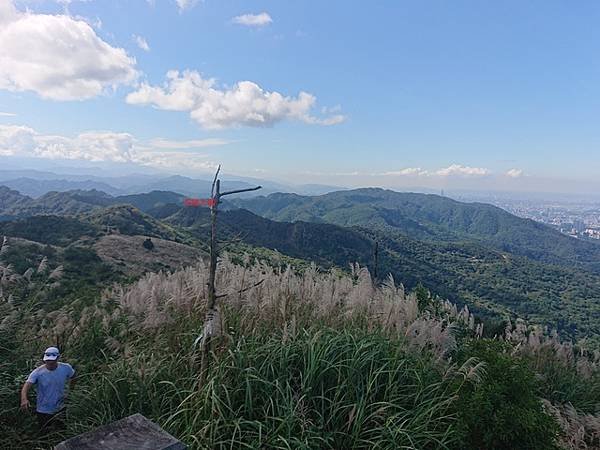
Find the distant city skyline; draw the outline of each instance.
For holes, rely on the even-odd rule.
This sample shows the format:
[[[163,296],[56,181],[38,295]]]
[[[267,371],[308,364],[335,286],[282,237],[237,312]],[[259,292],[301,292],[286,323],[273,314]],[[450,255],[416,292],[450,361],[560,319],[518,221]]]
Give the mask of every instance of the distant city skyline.
[[[327,2],[179,0],[150,1],[0,0],[0,167],[48,170],[64,167],[121,174],[152,170],[204,178],[220,163],[228,173],[292,183],[314,183],[345,187],[376,186],[397,189],[454,189],[526,192],[591,193],[600,191],[600,60],[600,5],[596,2],[496,2],[380,2],[372,4],[334,0]]]

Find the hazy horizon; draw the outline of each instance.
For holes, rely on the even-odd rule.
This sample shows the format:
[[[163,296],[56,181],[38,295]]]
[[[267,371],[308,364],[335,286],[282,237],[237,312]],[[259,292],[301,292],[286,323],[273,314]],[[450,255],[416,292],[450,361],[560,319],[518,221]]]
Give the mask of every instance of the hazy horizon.
[[[317,195],[338,190],[369,188],[391,189],[400,192],[412,192],[443,195],[466,201],[488,201],[492,199],[533,200],[537,199],[547,201],[589,201],[600,204],[600,192],[595,191],[585,192],[574,191],[540,190],[495,189],[491,187],[458,187],[446,186],[434,187],[416,184],[412,185],[386,185],[374,183],[356,184],[311,183],[257,175],[251,176],[223,171],[223,180],[242,181],[249,183],[266,183],[267,192],[296,192],[305,195]],[[96,165],[64,166],[53,165],[37,166],[17,165],[0,168],[0,186],[7,181],[13,181],[20,178],[34,178],[36,174],[41,180],[102,181],[110,185],[113,180],[123,180],[133,177],[147,177],[148,181],[153,180],[161,180],[168,177],[180,176],[196,180],[211,180],[215,172],[182,173],[122,165],[116,171],[115,166],[100,167]],[[311,186],[315,187],[314,192],[304,189]]]

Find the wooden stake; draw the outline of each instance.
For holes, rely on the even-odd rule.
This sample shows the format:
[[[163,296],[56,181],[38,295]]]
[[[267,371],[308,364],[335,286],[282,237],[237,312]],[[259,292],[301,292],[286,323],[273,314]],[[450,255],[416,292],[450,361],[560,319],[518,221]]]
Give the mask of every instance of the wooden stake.
[[[218,260],[217,221],[218,208],[221,197],[234,194],[253,191],[261,189],[261,185],[254,188],[243,189],[230,191],[221,193],[220,188],[220,179],[218,178],[220,170],[220,165],[215,175],[212,186],[211,195],[212,202],[211,207],[211,225],[210,258],[207,311],[201,344],[201,362],[199,384],[199,390],[206,382],[208,375],[210,357],[211,341],[213,329],[213,322],[217,317],[216,310],[218,297],[216,291],[216,276]]]

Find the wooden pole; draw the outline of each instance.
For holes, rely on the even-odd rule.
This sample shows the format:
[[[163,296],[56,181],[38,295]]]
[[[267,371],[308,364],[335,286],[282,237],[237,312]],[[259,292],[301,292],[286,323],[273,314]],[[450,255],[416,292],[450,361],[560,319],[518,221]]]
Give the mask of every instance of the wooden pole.
[[[374,272],[373,276],[374,280],[378,280],[378,273],[379,253],[379,242],[375,240],[374,253]]]
[[[221,197],[238,193],[260,190],[261,186],[253,188],[230,191],[221,193],[220,186],[220,181],[218,177],[220,170],[220,165],[215,175],[212,187],[211,198],[211,228],[210,251],[210,260],[208,289],[207,310],[203,332],[201,350],[201,362],[199,384],[198,388],[201,389],[206,382],[208,375],[212,334],[214,325],[213,321],[216,320],[216,309],[218,296],[216,290],[216,275],[218,259],[217,223],[218,207]]]
[[[220,198],[220,180],[216,180],[216,191],[212,198],[213,199],[213,203],[211,207],[211,231],[210,254],[209,292],[208,293],[208,309],[211,310],[215,308],[216,304],[216,288],[215,284],[218,254],[217,231],[217,221],[218,205]]]
[[[207,310],[203,335],[201,351],[201,364],[200,371],[199,390],[205,384],[208,372],[211,342],[211,321],[213,320],[216,303],[216,273],[218,260],[217,225],[218,204],[220,193],[220,180],[216,179],[216,193],[213,186],[211,213],[211,229],[210,252],[210,262],[209,273]]]

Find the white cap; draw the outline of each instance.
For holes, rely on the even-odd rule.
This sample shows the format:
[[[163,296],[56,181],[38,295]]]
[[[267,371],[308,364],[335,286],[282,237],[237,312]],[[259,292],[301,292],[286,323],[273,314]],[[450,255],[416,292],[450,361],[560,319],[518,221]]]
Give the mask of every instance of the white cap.
[[[43,361],[52,361],[57,360],[60,354],[59,349],[56,347],[50,347],[45,350],[43,358]]]

